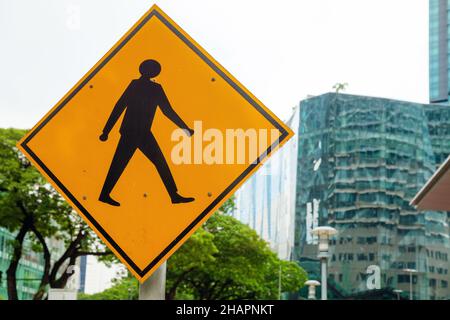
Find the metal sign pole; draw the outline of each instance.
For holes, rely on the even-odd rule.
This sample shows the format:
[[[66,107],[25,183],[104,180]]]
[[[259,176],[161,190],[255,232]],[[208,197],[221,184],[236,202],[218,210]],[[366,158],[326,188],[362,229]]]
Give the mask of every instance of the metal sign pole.
[[[413,282],[413,274],[414,273],[410,272],[410,300],[413,300],[413,288],[412,290],[413,286],[412,284]]]
[[[166,271],[166,262],[164,262],[144,283],[140,284],[139,289],[139,300],[165,300],[165,293]]]

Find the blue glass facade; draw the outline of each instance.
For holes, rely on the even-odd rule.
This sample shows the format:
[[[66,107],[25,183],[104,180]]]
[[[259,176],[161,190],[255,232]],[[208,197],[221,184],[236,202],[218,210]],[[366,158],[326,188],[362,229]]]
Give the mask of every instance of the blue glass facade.
[[[447,212],[419,212],[409,205],[410,201],[436,170],[436,159],[426,111],[434,108],[431,106],[385,99],[336,94],[327,94],[301,102],[297,188],[296,237],[294,258],[307,261],[313,260],[317,251],[315,240],[308,235],[314,225],[308,225],[309,206],[316,204],[318,213],[318,225],[331,225],[340,232],[333,242],[330,264],[330,282],[341,294],[346,295],[368,290],[367,271],[371,265],[381,269],[380,287],[409,291],[409,275],[403,269],[416,269],[414,289],[416,299],[443,299],[449,297],[449,241]],[[434,139],[435,148],[444,154],[445,145],[439,146],[439,139]]]
[[[270,163],[272,172],[285,171],[296,184],[287,184],[281,194],[294,203],[289,214],[291,223],[284,232],[294,235],[291,258],[299,261],[312,277],[317,277],[318,270],[317,251],[317,239],[311,236],[311,230],[318,225],[330,225],[339,230],[338,236],[332,240],[329,276],[331,294],[335,297],[344,297],[370,290],[368,269],[377,267],[380,271],[379,285],[381,289],[385,288],[409,291],[409,275],[405,272],[405,268],[415,269],[419,272],[413,276],[415,299],[444,299],[450,297],[449,284],[449,226],[446,212],[419,212],[409,205],[410,201],[435,170],[438,163],[450,153],[448,141],[442,134],[447,129],[447,109],[437,105],[425,105],[385,99],[330,93],[302,101],[290,125],[298,134],[294,142],[296,152],[285,151],[280,157],[294,157],[294,161],[285,161],[291,165],[282,169],[273,168],[276,164],[276,158]],[[253,211],[246,211],[246,223],[259,216],[259,221],[251,226],[271,242],[275,240],[271,235],[262,233],[258,227],[266,225],[260,206],[267,202],[266,196],[274,203],[277,196],[261,190],[244,188],[237,192],[239,201],[237,217],[243,208],[255,207]],[[247,182],[246,186],[261,186],[260,177],[256,176]],[[271,216],[287,211],[283,207],[272,205]],[[278,175],[269,175],[266,179],[278,181]]]
[[[37,291],[43,272],[44,261],[42,255],[33,251],[29,242],[25,242],[24,250],[17,273],[17,284],[18,296],[20,300],[28,300],[32,299],[35,292]],[[12,242],[15,236],[5,229],[0,227],[0,271],[2,275],[0,285],[0,299],[7,299],[7,289],[6,272],[10,262],[10,257],[12,250]]]
[[[450,0],[429,0],[429,70],[430,74],[429,83],[429,88],[430,102],[435,103],[448,103],[450,87],[449,86],[450,71],[449,66],[449,45],[450,27],[449,23],[450,19]]]
[[[282,259],[289,260],[292,252],[294,243],[295,211],[296,167],[297,163],[298,141],[293,137],[257,171],[252,178],[245,183],[236,194],[236,209],[233,214],[237,218],[250,226],[257,231],[259,235],[270,243],[271,247]],[[287,123],[297,135],[298,131],[299,113],[296,111]]]

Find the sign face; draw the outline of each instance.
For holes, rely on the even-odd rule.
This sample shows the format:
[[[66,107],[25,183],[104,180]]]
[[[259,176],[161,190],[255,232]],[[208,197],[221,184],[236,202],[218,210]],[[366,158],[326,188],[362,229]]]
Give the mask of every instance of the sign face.
[[[19,148],[141,282],[182,245],[197,228],[253,173],[272,152],[292,136],[290,129],[286,126],[165,14],[154,5],[18,144]]]

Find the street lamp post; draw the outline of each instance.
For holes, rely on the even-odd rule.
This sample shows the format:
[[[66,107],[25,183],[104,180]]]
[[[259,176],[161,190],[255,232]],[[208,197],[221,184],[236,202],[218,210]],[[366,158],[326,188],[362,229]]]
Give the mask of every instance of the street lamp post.
[[[410,295],[410,300],[413,300],[413,273],[417,273],[418,271],[414,269],[403,269],[404,272],[409,273],[410,290],[409,297]]]
[[[392,291],[397,294],[397,300],[400,300],[400,296],[403,291],[404,290],[396,289]]]
[[[331,227],[327,226],[320,227],[316,227],[311,231],[312,235],[315,235],[319,237],[318,253],[318,257],[321,262],[321,300],[327,300],[327,264],[329,256],[329,241],[330,237],[337,234],[337,230]]]
[[[319,286],[320,286],[320,282],[316,280],[309,280],[305,282],[305,286],[306,284],[308,287],[308,299],[311,300],[315,300],[316,298],[316,287]]]

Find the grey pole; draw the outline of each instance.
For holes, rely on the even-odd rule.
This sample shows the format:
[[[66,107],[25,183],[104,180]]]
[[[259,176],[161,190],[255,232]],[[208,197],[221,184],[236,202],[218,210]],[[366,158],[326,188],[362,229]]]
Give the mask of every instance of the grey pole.
[[[139,289],[139,300],[165,300],[165,293],[166,271],[166,262],[164,262],[144,283],[140,284]]]
[[[321,269],[321,300],[327,300],[327,264],[329,256],[329,241],[330,237],[337,234],[337,230],[331,227],[327,226],[323,226],[321,227],[317,227],[312,230],[310,234],[318,236],[319,240],[318,249],[319,253],[318,254],[318,258],[320,259]]]
[[[321,264],[321,300],[327,300],[327,257],[322,257],[320,258]]]
[[[401,271],[409,273],[410,278],[409,289],[410,293],[409,294],[409,299],[412,300],[413,300],[413,273],[417,273],[418,271],[415,269],[404,269]]]
[[[412,281],[412,272],[410,272],[410,300],[413,300],[413,296]]]

